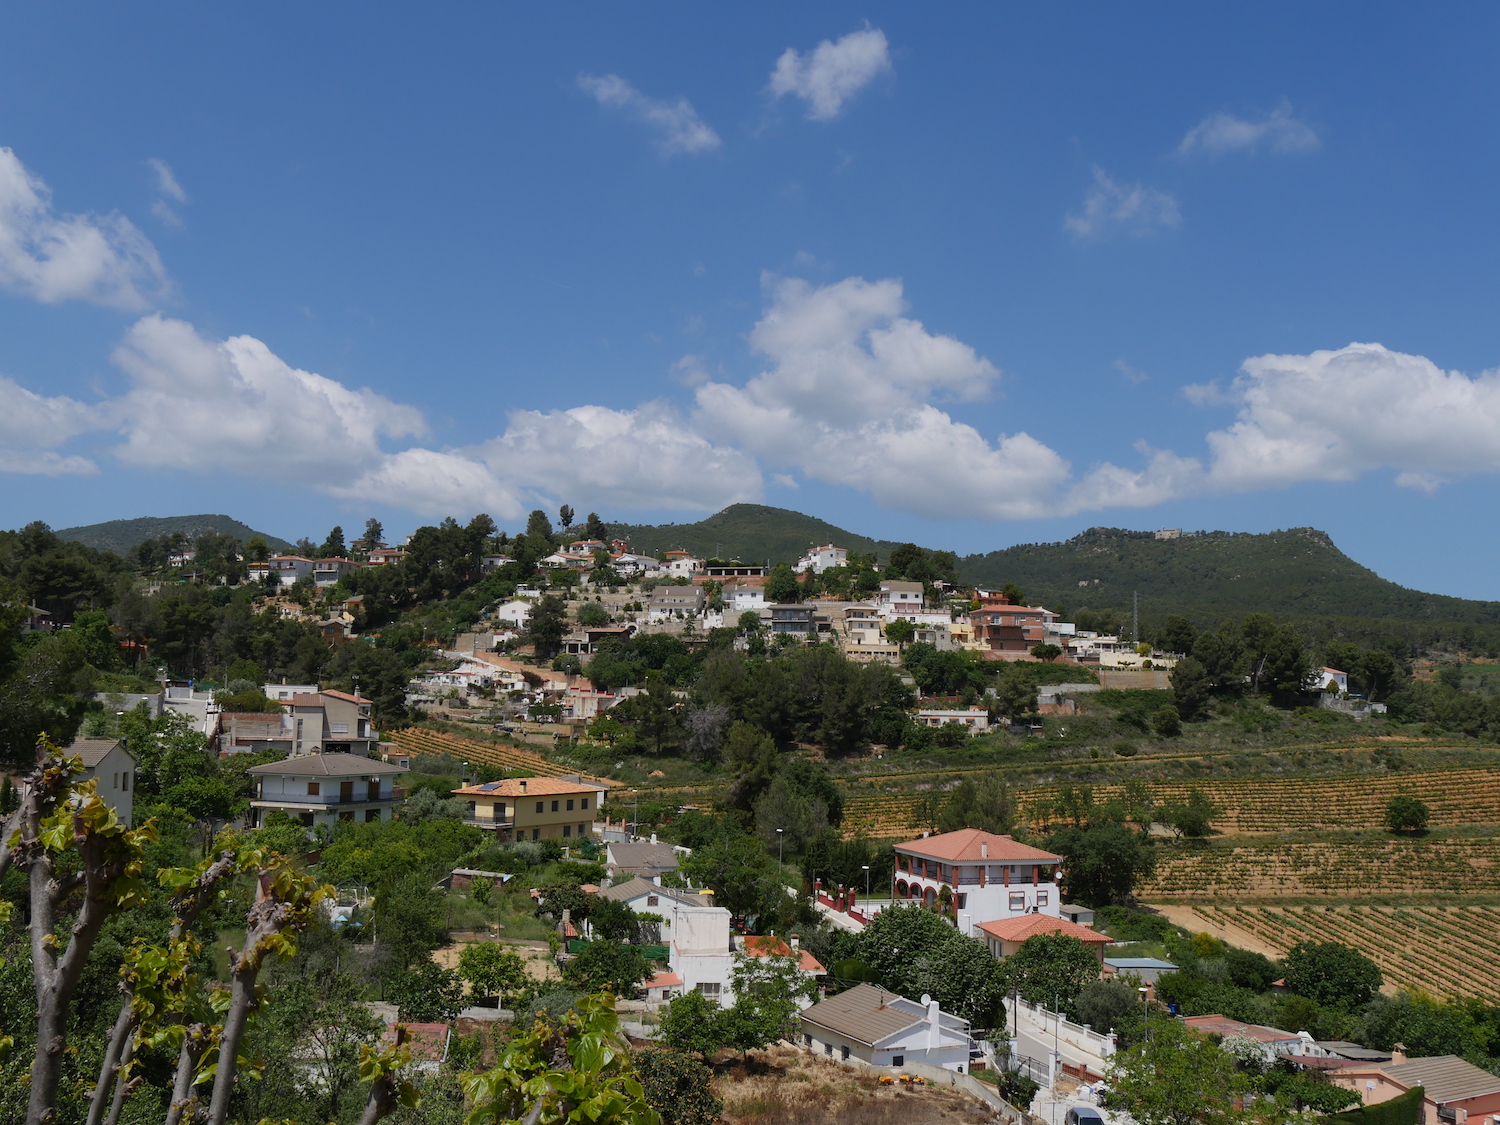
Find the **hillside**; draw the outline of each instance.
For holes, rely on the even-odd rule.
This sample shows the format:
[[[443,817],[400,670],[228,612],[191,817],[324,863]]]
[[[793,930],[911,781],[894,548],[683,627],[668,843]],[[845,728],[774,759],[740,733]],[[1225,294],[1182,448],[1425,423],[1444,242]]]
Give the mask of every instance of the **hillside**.
[[[1023,544],[958,560],[962,581],[992,587],[1017,582],[1032,603],[1057,608],[1130,610],[1133,593],[1140,593],[1143,618],[1159,622],[1168,613],[1182,613],[1201,623],[1257,611],[1302,618],[1334,618],[1403,623],[1423,627],[1446,625],[1500,626],[1500,602],[1469,600],[1407,589],[1385,579],[1342,553],[1325,532],[1307,527],[1267,533],[1203,532],[1174,540],[1156,540],[1151,532],[1094,527],[1063,543]],[[830,543],[887,559],[895,543],[862,536],[801,513],[763,505],[735,504],[698,523],[651,526],[614,525],[614,534],[628,537],[634,550],[649,553],[678,546],[698,554],[775,562],[796,560],[810,544]]]
[[[747,562],[795,562],[811,546],[831,543],[864,554],[875,552],[885,559],[897,544],[857,535],[822,520],[793,511],[756,504],[734,504],[699,522],[687,524],[645,525],[611,524],[612,534],[629,540],[633,551],[652,554],[661,549],[682,548],[704,557],[738,558]]]
[[[989,586],[1015,581],[1033,602],[1053,606],[1128,609],[1134,592],[1140,593],[1143,615],[1179,612],[1207,620],[1259,610],[1297,617],[1321,616],[1485,625],[1500,624],[1500,602],[1468,600],[1410,590],[1387,580],[1341,553],[1326,533],[1308,527],[1262,534],[1207,532],[1172,540],[1156,540],[1152,533],[1095,527],[1063,543],[1026,544],[959,560],[963,580]]]
[[[144,517],[109,521],[101,523],[58,530],[56,534],[62,539],[82,543],[92,548],[122,554],[146,539],[158,538],[178,531],[190,539],[208,532],[231,535],[244,542],[259,535],[274,550],[289,549],[293,544],[278,537],[257,531],[226,515],[219,513],[168,517]]]

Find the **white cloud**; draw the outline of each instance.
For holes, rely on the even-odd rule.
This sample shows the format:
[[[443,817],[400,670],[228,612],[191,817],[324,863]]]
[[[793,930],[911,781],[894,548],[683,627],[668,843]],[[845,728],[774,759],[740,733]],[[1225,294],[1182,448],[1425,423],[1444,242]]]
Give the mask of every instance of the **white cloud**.
[[[609,74],[598,76],[584,74],[578,77],[579,87],[596,99],[600,105],[629,113],[645,123],[659,135],[658,146],[664,155],[710,151],[722,144],[716,132],[700,118],[693,106],[684,98],[671,101],[653,99],[644,94],[619,75]]]
[[[1168,475],[1183,471],[1162,456],[1142,475],[1107,465],[1076,482],[1065,458],[1024,432],[999,436],[993,444],[972,426],[956,419],[929,400],[971,401],[987,394],[1000,371],[958,339],[929,333],[920,322],[906,317],[901,283],[850,278],[818,289],[801,280],[768,280],[770,305],[750,336],[752,346],[771,360],[769,368],[740,387],[710,381],[698,389],[695,425],[703,432],[753,453],[772,466],[871,494],[883,506],[932,516],[995,519],[1059,515],[1085,507],[1154,503]]]
[[[1122,357],[1117,359],[1114,364],[1115,368],[1120,372],[1122,379],[1133,385],[1138,385],[1148,380],[1150,376],[1145,372],[1137,369]]]
[[[382,460],[379,438],[411,436],[425,430],[420,412],[367,390],[354,391],[333,380],[289,366],[258,339],[240,335],[221,342],[208,340],[187,323],[153,314],[137,322],[114,352],[113,359],[131,378],[132,387],[117,403],[126,442],[116,452],[122,461],[133,466],[201,471],[223,470],[262,479],[304,481],[326,489],[343,485]]]
[[[1273,152],[1286,153],[1313,151],[1321,147],[1321,140],[1310,126],[1293,115],[1290,103],[1284,99],[1276,109],[1259,120],[1251,120],[1224,113],[1212,114],[1188,131],[1179,145],[1178,152],[1183,155],[1217,155],[1238,151],[1255,152],[1263,144]]]
[[[152,213],[169,225],[180,228],[183,224],[183,220],[171,204],[186,204],[190,200],[170,167],[165,161],[158,158],[150,158],[146,164],[155,172],[157,197],[152,205]]]
[[[120,214],[98,215],[55,214],[49,188],[30,172],[9,148],[0,148],[0,287],[49,304],[77,298],[126,309],[145,309],[167,288],[167,276],[154,247],[136,227]]]
[[[35,475],[85,475],[97,472],[95,464],[84,456],[62,456],[54,449],[74,437],[97,428],[103,419],[100,409],[63,396],[47,397],[36,394],[7,378],[0,377],[0,472]]]
[[[1094,182],[1085,197],[1081,213],[1066,215],[1063,226],[1079,238],[1100,237],[1117,231],[1137,235],[1145,235],[1163,227],[1176,227],[1181,222],[1178,201],[1170,194],[1139,184],[1123,184],[1113,179],[1096,165],[1093,170]]]
[[[1246,360],[1227,395],[1239,405],[1238,419],[1230,428],[1207,435],[1214,460],[1207,484],[1219,490],[1243,490],[1276,487],[1311,481],[1347,481],[1378,469],[1396,470],[1399,485],[1430,490],[1445,482],[1479,473],[1500,471],[1500,371],[1488,371],[1472,377],[1440,369],[1427,358],[1392,351],[1379,344],[1355,344],[1305,355],[1264,355]]]
[[[830,121],[840,114],[846,102],[876,77],[892,69],[888,42],[882,30],[868,27],[844,36],[836,42],[825,40],[805,56],[790,47],[779,57],[770,79],[770,90],[778,98],[792,93],[807,103],[809,120]]]

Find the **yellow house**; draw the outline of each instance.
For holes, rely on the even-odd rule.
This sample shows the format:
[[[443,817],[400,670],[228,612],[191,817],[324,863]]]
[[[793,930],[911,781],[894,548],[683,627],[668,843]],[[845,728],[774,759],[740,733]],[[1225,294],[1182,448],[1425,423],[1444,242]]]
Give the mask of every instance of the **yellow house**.
[[[574,775],[561,778],[531,778],[509,779],[454,789],[452,794],[469,801],[467,823],[496,832],[500,842],[527,840],[588,838],[592,835],[594,821],[607,790],[603,784],[585,782]]]

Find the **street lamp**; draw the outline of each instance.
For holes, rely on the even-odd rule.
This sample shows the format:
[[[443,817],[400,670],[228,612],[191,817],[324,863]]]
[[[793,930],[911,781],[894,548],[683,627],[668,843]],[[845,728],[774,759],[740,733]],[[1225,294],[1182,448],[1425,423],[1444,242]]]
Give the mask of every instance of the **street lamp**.
[[[778,865],[781,866],[782,862],[784,838],[784,829],[777,827],[776,831],[778,838]]]
[[[1142,986],[1137,989],[1143,1004],[1143,1013],[1144,1037],[1147,1043],[1150,1043],[1149,1024],[1149,1004],[1148,991],[1146,987]]]
[[[866,878],[866,899],[868,900],[870,896],[870,882],[871,878],[870,871],[871,869],[869,865],[861,865],[861,869],[865,872]]]

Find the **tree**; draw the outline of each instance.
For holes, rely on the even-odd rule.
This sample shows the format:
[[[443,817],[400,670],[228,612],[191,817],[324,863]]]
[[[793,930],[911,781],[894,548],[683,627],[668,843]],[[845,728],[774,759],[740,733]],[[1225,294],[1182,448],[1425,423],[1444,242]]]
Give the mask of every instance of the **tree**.
[[[1208,701],[1212,684],[1207,670],[1202,662],[1191,656],[1183,656],[1173,667],[1170,678],[1173,694],[1173,702],[1181,720],[1190,722],[1199,717]]]
[[[559,595],[545,594],[534,606],[528,620],[528,641],[534,645],[538,656],[549,659],[558,652],[567,629],[565,601]]]
[[[1018,822],[1019,810],[1017,800],[1008,783],[999,772],[988,772],[978,779],[968,778],[962,781],[950,792],[938,818],[937,829],[943,833],[972,827],[996,834],[1011,834]]]
[[[584,535],[586,539],[608,542],[610,534],[609,526],[594,512],[590,512],[586,518]]]
[[[774,857],[769,855],[756,837],[742,835],[731,838],[721,838],[698,848],[682,863],[682,872],[697,885],[714,890],[714,904],[729,909],[733,921],[740,923],[751,917],[774,918],[794,902],[788,896]]]
[[[565,532],[572,528],[575,520],[575,513],[570,505],[562,504],[559,510],[559,522]]]
[[[1377,994],[1383,982],[1380,970],[1374,962],[1348,947],[1338,943],[1300,942],[1289,951],[1283,963],[1287,990],[1322,1005],[1352,1011],[1364,1006]]]
[[[802,587],[790,565],[784,562],[775,564],[771,570],[765,585],[765,596],[769,602],[784,604],[800,602],[802,598]]]
[[[1141,1006],[1135,989],[1117,980],[1106,981],[1096,980],[1085,984],[1068,1009],[1073,1019],[1101,1031],[1107,1031],[1138,1017]]]
[[[344,534],[341,526],[336,525],[331,530],[318,552],[321,558],[343,558],[346,553]]]
[[[1100,970],[1099,958],[1079,939],[1060,933],[1044,934],[1028,937],[1016,952],[1001,962],[1007,992],[1013,990],[1030,1003],[1051,1006],[1055,1001],[1068,1009],[1090,981],[1097,981]]]
[[[1169,1018],[1151,1022],[1150,1039],[1130,1049],[1117,1052],[1107,1073],[1112,1105],[1127,1112],[1138,1125],[1226,1125],[1251,1116],[1235,1109],[1235,1100],[1250,1091],[1250,1075],[1238,1067],[1235,1059],[1210,1039]]]
[[[536,1020],[529,1033],[516,1035],[507,1044],[492,1069],[462,1078],[465,1097],[473,1109],[467,1119],[470,1125],[499,1125],[503,1122],[584,1122],[662,1125],[659,1113],[649,1104],[628,1050],[623,1046],[613,999],[608,993],[583,998],[556,1024]]]
[[[1195,787],[1189,791],[1188,801],[1160,806],[1156,813],[1156,821],[1172,828],[1179,837],[1198,838],[1206,837],[1211,831],[1211,821],[1222,812],[1200,789]]]
[[[903,647],[910,642],[916,631],[915,625],[903,619],[895,619],[886,623],[883,630],[887,639],[899,647]]]
[[[1005,988],[1000,965],[983,945],[959,933],[951,923],[932,911],[914,904],[880,911],[858,936],[856,957],[876,973],[887,989],[908,996],[932,995],[942,1006],[981,1027],[993,1026]]]
[[[475,996],[496,995],[503,1007],[507,997],[527,983],[528,978],[523,959],[513,950],[492,943],[477,943],[466,946],[460,955],[457,974],[469,983]]]
[[[463,992],[459,974],[443,968],[430,960],[425,960],[411,968],[390,978],[386,985],[386,997],[397,1004],[399,1019],[415,1022],[450,1022],[456,1018],[463,1005]]]
[[[1192,652],[1197,636],[1197,631],[1185,617],[1174,614],[1168,616],[1162,629],[1158,636],[1158,647],[1167,652],[1185,656]]]
[[[1119,822],[1109,821],[1087,826],[1065,828],[1046,839],[1046,848],[1065,857],[1063,868],[1063,891],[1069,900],[1097,907],[1124,901],[1130,897],[1137,882],[1149,876],[1155,869],[1156,855],[1149,841]]]
[[[384,531],[382,522],[378,518],[372,517],[366,520],[363,539],[367,551],[379,547],[383,540]]]
[[[589,943],[564,969],[564,979],[576,987],[589,992],[597,992],[607,989],[614,994],[633,997],[639,984],[653,975],[653,965],[635,947],[610,939],[599,939]]]
[[[1012,604],[1019,605],[1025,605],[1025,595],[1021,588],[1014,582],[1006,582],[1000,591]]]
[[[1385,813],[1385,824],[1394,832],[1422,832],[1427,829],[1431,812],[1427,805],[1418,799],[1402,793],[1391,798]]]
[[[576,614],[578,622],[582,627],[593,628],[606,626],[609,622],[609,614],[602,604],[595,602],[585,602],[580,605]]]
[[[1051,662],[1061,655],[1062,650],[1059,646],[1048,643],[1040,643],[1031,647],[1031,655],[1042,661]]]
[[[1178,737],[1182,732],[1182,718],[1177,708],[1170,704],[1165,704],[1152,714],[1152,728],[1160,737]]]
[[[712,1069],[686,1052],[671,1048],[654,1047],[634,1053],[634,1062],[645,1093],[645,1099],[661,1116],[662,1125],[718,1125],[724,1105],[711,1091]]]
[[[799,969],[800,956],[786,947],[786,954],[773,953],[763,956],[740,953],[735,955],[732,976],[735,1003],[726,1015],[729,1028],[728,1044],[744,1053],[783,1038],[789,1038],[797,1014],[804,1005],[800,1001],[816,999],[816,983]]]
[[[717,1023],[722,1010],[718,1004],[709,1000],[695,989],[672,999],[662,1017],[659,1032],[661,1041],[676,1050],[695,1053],[710,1060],[724,1045]]]

